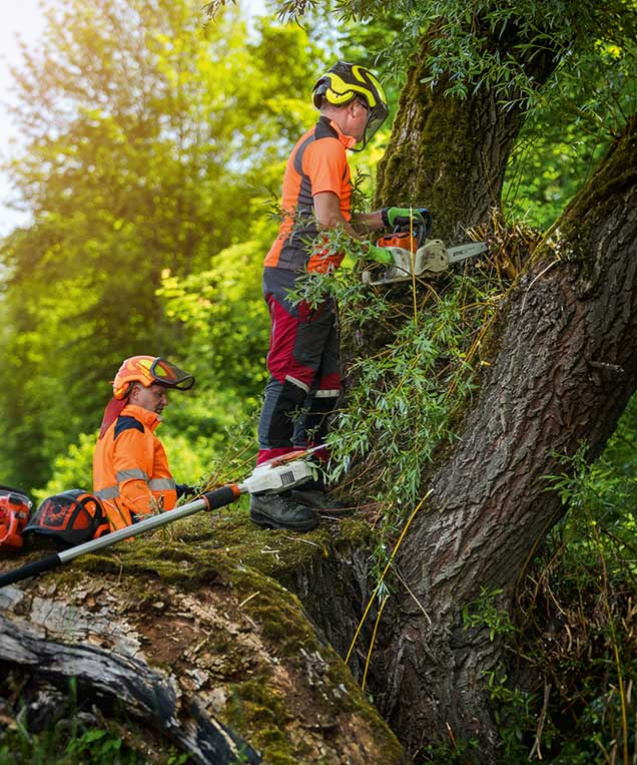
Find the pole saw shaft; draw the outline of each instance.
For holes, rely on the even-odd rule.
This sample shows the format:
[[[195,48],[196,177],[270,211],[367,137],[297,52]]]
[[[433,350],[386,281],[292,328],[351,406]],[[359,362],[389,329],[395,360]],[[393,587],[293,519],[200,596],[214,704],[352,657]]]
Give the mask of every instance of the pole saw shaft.
[[[242,493],[238,485],[228,485],[206,493],[200,498],[169,511],[146,519],[98,538],[45,558],[28,564],[0,575],[0,587],[20,581],[29,577],[43,573],[85,554],[109,547],[121,541],[150,531],[201,511],[218,509],[234,502]]]
[[[84,554],[91,553],[111,546],[121,541],[150,531],[194,514],[202,510],[213,510],[232,504],[244,493],[280,493],[303,483],[312,477],[312,469],[305,458],[324,447],[318,446],[302,451],[294,452],[258,466],[241,484],[229,484],[205,493],[201,497],[169,511],[149,517],[134,524],[39,560],[0,575],[0,588],[53,569]]]

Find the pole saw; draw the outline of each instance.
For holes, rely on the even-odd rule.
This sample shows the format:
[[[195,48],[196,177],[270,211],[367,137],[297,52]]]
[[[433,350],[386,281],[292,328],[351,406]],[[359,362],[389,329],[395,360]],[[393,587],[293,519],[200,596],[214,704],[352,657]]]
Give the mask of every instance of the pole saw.
[[[53,569],[82,555],[110,547],[125,539],[148,532],[201,511],[219,509],[236,501],[242,494],[249,493],[277,494],[299,485],[313,477],[313,469],[307,459],[313,452],[325,447],[318,446],[307,450],[292,452],[259,465],[242,483],[227,485],[205,493],[199,498],[164,513],[156,515],[100,537],[36,561],[29,563],[0,575],[0,588]]]

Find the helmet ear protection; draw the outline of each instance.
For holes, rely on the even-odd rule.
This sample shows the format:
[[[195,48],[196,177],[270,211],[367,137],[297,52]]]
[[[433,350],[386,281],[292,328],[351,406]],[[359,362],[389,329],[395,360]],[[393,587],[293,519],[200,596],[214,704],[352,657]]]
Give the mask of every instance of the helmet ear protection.
[[[339,61],[330,68],[316,83],[313,90],[313,102],[316,108],[320,108],[326,103],[339,107],[344,106],[356,99],[361,101],[367,106],[368,114],[362,145],[358,151],[364,148],[386,119],[388,115],[387,98],[379,81],[373,73],[364,67],[355,64]]]

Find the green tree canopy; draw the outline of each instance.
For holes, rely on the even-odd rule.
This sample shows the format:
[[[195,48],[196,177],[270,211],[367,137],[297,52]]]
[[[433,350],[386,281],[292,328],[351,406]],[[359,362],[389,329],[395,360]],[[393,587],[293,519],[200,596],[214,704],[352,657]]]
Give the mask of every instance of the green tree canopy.
[[[17,230],[3,242],[0,257],[7,272],[0,309],[3,321],[0,418],[6,426],[0,457],[4,479],[38,486],[47,479],[51,459],[81,432],[93,432],[108,394],[108,383],[122,358],[138,353],[189,356],[189,335],[173,309],[168,316],[158,290],[169,273],[173,280],[208,270],[219,252],[236,242],[265,239],[260,204],[280,181],[280,165],[311,108],[306,101],[316,62],[316,51],[301,28],[276,28],[262,22],[250,33],[238,10],[230,9],[213,24],[205,24],[195,0],[98,0],[90,5],[77,0],[48,10],[48,24],[40,50],[25,55],[24,68],[15,73],[20,99],[14,115],[26,140],[26,152],[10,164],[13,182],[33,220],[29,227]],[[215,353],[237,363],[237,325],[215,337]],[[257,245],[250,250],[250,267],[257,274],[264,251]],[[203,386],[213,382],[203,363],[195,369]],[[230,272],[235,266],[231,255],[222,262]],[[257,279],[250,278],[250,286],[258,292]]]

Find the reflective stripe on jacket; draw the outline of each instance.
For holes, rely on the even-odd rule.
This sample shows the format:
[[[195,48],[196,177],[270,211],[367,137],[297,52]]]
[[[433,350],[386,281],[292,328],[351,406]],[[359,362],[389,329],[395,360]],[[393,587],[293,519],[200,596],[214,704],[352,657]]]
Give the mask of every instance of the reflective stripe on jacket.
[[[157,414],[138,406],[128,404],[95,446],[93,461],[93,493],[101,499],[107,513],[111,531],[130,525],[133,521],[131,514],[144,515],[175,508],[177,498],[174,480],[170,472],[164,448],[154,432],[161,420]]]

